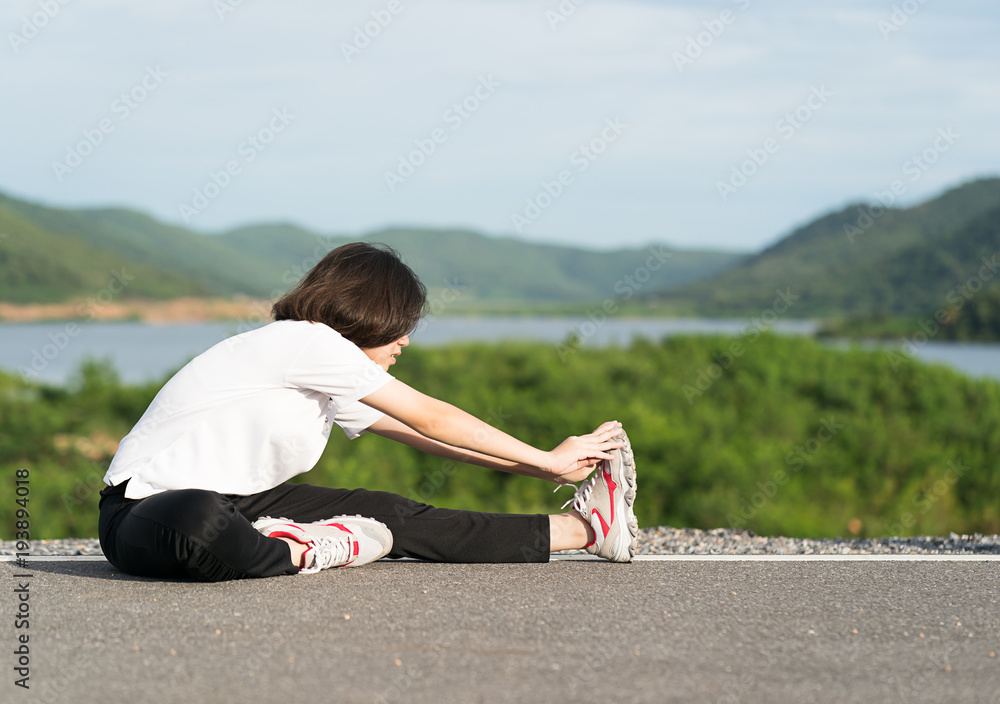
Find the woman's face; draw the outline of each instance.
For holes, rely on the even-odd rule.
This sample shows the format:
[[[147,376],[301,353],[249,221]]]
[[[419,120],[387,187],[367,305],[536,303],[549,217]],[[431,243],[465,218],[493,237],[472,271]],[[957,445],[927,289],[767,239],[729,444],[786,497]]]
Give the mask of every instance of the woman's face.
[[[388,372],[389,367],[396,362],[396,358],[409,343],[408,334],[393,342],[383,346],[375,348],[362,348],[362,351],[371,359]]]

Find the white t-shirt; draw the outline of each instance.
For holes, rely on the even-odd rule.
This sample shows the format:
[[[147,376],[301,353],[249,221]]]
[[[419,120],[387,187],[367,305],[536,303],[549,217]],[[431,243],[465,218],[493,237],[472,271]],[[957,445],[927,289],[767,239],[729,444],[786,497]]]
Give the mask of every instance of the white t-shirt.
[[[222,341],[188,363],[164,385],[130,433],[122,440],[104,480],[114,486],[130,478],[126,498],[143,498],[169,489],[195,488],[244,495],[265,491],[311,469],[321,457],[334,422],[352,439],[361,434],[384,414],[358,401],[394,379],[355,345],[325,324],[289,320],[276,322]]]

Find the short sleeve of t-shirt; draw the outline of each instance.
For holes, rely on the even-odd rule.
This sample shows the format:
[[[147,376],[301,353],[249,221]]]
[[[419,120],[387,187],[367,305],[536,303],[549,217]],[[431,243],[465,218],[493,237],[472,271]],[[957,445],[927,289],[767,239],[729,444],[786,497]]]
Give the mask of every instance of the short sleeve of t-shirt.
[[[367,405],[359,401],[338,410],[333,421],[342,429],[349,439],[354,439],[362,434],[377,421],[383,417],[384,413]]]
[[[361,350],[338,335],[329,335],[322,328],[308,346],[304,347],[289,369],[285,379],[289,386],[314,390],[327,394],[330,398],[329,416],[345,433],[349,439],[356,439],[385,414],[357,400],[379,389],[394,378],[364,354]]]
[[[360,349],[340,336],[324,326],[316,326],[316,330],[287,369],[285,379],[287,386],[322,392],[329,396],[337,411],[344,409],[388,383],[393,377],[365,355]]]

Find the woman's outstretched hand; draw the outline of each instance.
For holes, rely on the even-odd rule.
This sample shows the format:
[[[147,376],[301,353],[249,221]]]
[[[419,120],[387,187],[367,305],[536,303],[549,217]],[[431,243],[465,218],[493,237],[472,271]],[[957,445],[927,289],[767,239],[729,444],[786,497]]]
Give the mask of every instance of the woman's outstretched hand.
[[[609,451],[621,447],[623,443],[614,439],[621,431],[621,423],[614,421],[607,421],[587,435],[569,437],[553,450],[547,453],[550,461],[544,469],[552,474],[551,480],[560,484],[573,483],[586,479],[603,459],[613,459]]]

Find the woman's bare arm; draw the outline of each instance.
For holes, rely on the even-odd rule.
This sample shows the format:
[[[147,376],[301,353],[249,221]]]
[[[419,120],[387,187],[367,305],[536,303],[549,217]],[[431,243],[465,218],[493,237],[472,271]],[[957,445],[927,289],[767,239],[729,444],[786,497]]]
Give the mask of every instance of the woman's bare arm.
[[[524,443],[452,405],[424,394],[395,379],[361,400],[366,404],[379,410],[425,437],[450,447],[473,451],[483,456],[505,460],[513,465],[523,465],[541,470],[538,475],[560,482],[571,481],[585,469],[587,475],[600,459],[612,459],[608,451],[622,444],[612,439],[618,434],[620,426],[616,423],[606,423],[593,433],[582,436],[571,436],[551,451],[545,452]]]
[[[546,479],[555,481],[554,475],[544,472],[537,467],[498,458],[472,450],[455,447],[427,437],[392,417],[387,415],[368,428],[369,432],[397,441],[434,456],[505,472]]]

